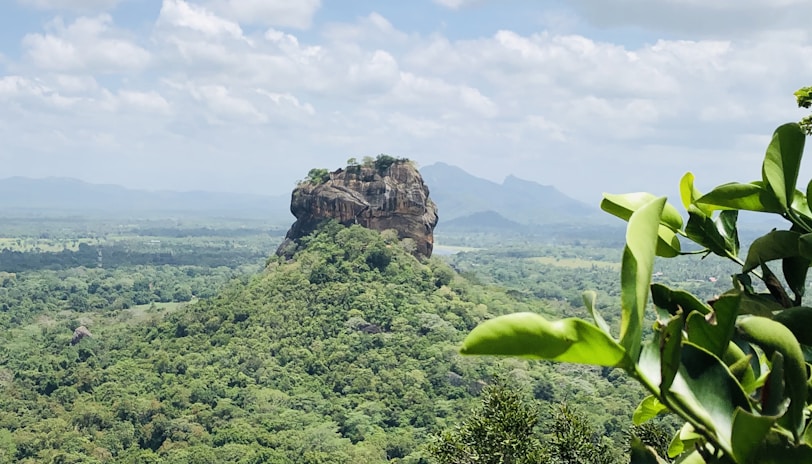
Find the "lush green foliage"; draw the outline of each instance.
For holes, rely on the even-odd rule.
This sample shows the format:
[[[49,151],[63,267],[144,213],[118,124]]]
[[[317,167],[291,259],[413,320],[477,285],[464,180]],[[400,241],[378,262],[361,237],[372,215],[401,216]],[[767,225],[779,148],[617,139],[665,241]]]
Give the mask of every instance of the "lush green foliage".
[[[681,200],[688,213],[687,223],[666,200],[647,193],[605,196],[601,208],[629,222],[622,260],[620,301],[621,315],[619,336],[606,323],[595,306],[596,294],[587,292],[583,301],[595,321],[592,325],[576,317],[552,322],[537,314],[513,314],[486,321],[469,334],[462,347],[462,353],[509,355],[620,367],[651,393],[634,414],[638,424],[669,410],[687,422],[668,447],[669,456],[681,455],[681,462],[760,462],[791,463],[812,461],[812,431],[808,411],[809,366],[806,357],[812,343],[809,331],[812,309],[802,306],[807,274],[812,258],[812,216],[807,201],[812,193],[812,181],[803,193],[796,188],[805,135],[799,123],[779,126],[767,150],[759,182],[722,184],[703,196],[694,186],[690,172],[681,181]],[[733,289],[706,304],[690,293],[651,282],[655,256],[672,257],[683,254],[680,236],[702,247],[698,253],[718,255],[739,264],[740,270],[733,277]],[[786,230],[773,231],[753,241],[742,261],[737,225],[738,210],[778,214],[790,223]],[[645,313],[650,297],[658,311],[653,333],[645,340]],[[662,462],[653,449],[635,443],[634,461]],[[780,260],[786,287],[767,265]],[[766,293],[753,286],[752,278],[762,280]]]
[[[325,183],[330,180],[330,173],[328,169],[322,168],[312,168],[308,173],[307,178],[303,181],[315,185],[320,185]]]
[[[409,246],[390,231],[382,234],[329,226],[289,263],[270,258],[265,274],[251,278],[278,241],[262,223],[222,220],[217,222],[173,221],[68,220],[3,220],[2,244],[24,254],[28,264],[84,242],[105,255],[116,246],[138,253],[166,253],[187,258],[190,265],[132,265],[125,260],[56,270],[39,269],[3,275],[0,290],[0,382],[9,394],[0,404],[0,462],[63,460],[67,462],[252,462],[314,462],[322,456],[310,442],[322,439],[339,457],[374,462],[419,462],[427,458],[420,451],[434,433],[463,423],[481,390],[498,372],[541,403],[537,439],[550,446],[558,412],[546,404],[580,404],[578,417],[617,454],[625,453],[629,418],[644,392],[618,370],[508,359],[496,363],[456,356],[455,349],[465,332],[482,319],[499,315],[503,307],[550,316],[587,316],[579,295],[586,288],[600,289],[599,307],[611,307],[621,296],[612,283],[621,258],[599,230],[540,235],[536,240],[557,241],[555,246],[504,237],[446,236],[448,240],[482,240],[488,250],[472,250],[449,258],[462,277],[437,258],[421,264],[400,250]],[[711,295],[720,290],[706,278],[726,271],[669,262],[659,267],[668,278]],[[78,427],[78,414],[89,408],[106,418],[97,428]],[[67,342],[79,324],[88,325],[94,336],[71,348]],[[245,427],[251,437],[226,441],[225,427]],[[123,403],[157,408],[154,412],[118,414]],[[228,414],[215,421],[209,415],[228,406]],[[235,262],[235,267],[208,267],[217,262]],[[619,326],[619,318],[606,317],[610,326]],[[185,437],[183,430],[200,432],[195,438]],[[204,301],[189,300],[189,291]],[[541,292],[539,281],[550,285]]]
[[[0,341],[0,456],[13,462],[420,462],[426,459],[421,449],[431,435],[461,421],[482,389],[496,373],[508,376],[513,384],[527,386],[538,400],[583,402],[595,396],[606,402],[589,418],[620,450],[626,429],[620,424],[641,395],[610,370],[586,369],[575,379],[555,365],[506,360],[494,363],[460,357],[455,351],[464,334],[482,320],[500,315],[503,307],[555,316],[565,303],[530,299],[516,300],[504,291],[475,285],[460,277],[438,258],[422,263],[403,250],[396,233],[378,233],[358,227],[344,228],[331,223],[305,242],[305,247],[289,262],[271,257],[265,272],[252,278],[240,278],[218,292],[223,280],[236,276],[237,269],[162,266],[158,267],[85,268],[8,274],[1,290],[8,298],[8,315],[18,319],[0,318],[4,331]],[[158,299],[178,284],[211,297],[181,304],[160,303]],[[110,298],[132,299],[147,291],[156,304],[114,310]],[[88,326],[94,335],[74,346],[68,344],[73,330],[80,324]],[[69,301],[86,296],[90,308],[78,313]]]
[[[479,408],[475,409],[461,424],[436,436],[427,448],[431,457],[441,464],[470,464],[474,463],[493,464],[509,463],[522,464],[548,463],[555,464],[612,464],[622,462],[617,449],[613,449],[609,440],[592,425],[584,415],[565,403],[545,408],[550,410],[549,419],[540,425],[541,409],[537,402],[528,401],[518,390],[500,382],[486,388]],[[650,434],[656,434],[658,429],[653,429]]]
[[[812,106],[812,87],[805,87],[798,90],[795,94],[797,101],[798,107],[809,108]],[[803,128],[808,135],[812,135],[812,115],[803,118],[800,122],[801,127]]]
[[[540,439],[535,436],[540,412],[535,404],[527,401],[515,390],[501,384],[486,387],[483,393],[482,406],[478,409],[459,426],[445,431],[434,440],[428,447],[429,454],[441,464],[464,464],[471,463],[496,464],[504,463],[531,464],[547,461],[547,456]]]

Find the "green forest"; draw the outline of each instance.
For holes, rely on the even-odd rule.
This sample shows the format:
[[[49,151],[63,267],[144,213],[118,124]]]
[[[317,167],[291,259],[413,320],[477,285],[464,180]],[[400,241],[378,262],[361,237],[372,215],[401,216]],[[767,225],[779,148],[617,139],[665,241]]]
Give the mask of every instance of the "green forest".
[[[586,313],[577,296],[586,288],[602,288],[607,306],[619,295],[611,283],[619,262],[616,248],[588,238],[569,243],[506,243],[421,261],[407,252],[395,233],[329,224],[307,239],[292,261],[268,255],[279,236],[260,227],[247,231],[229,224],[207,229],[192,226],[133,227],[126,232],[106,230],[103,224],[82,225],[102,231],[88,239],[61,226],[63,237],[37,237],[17,221],[16,238],[3,252],[16,256],[0,274],[0,319],[3,325],[0,371],[0,462],[108,462],[141,463],[266,462],[315,463],[382,462],[438,463],[449,445],[482,416],[492,399],[512,395],[513,405],[533,417],[530,431],[544,453],[591,443],[595,446],[566,462],[575,462],[590,454],[621,463],[627,454],[631,415],[644,391],[614,370],[513,359],[462,357],[458,352],[462,338],[481,321],[510,312],[530,311],[551,317]],[[694,279],[696,287],[714,292],[705,275],[717,269],[690,274],[695,265],[676,264],[663,269],[664,278]],[[71,346],[74,329],[85,325],[92,335]],[[673,424],[665,421],[651,432],[670,433]],[[556,435],[564,423],[576,425],[566,437]],[[55,258],[84,254],[90,262]],[[446,236],[448,244],[471,238]]]

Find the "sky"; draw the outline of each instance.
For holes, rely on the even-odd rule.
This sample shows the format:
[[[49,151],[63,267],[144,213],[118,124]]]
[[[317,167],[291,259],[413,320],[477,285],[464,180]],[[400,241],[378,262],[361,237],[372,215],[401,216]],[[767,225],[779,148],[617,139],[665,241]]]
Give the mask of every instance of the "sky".
[[[758,180],[764,151],[776,126],[807,114],[795,106],[793,91],[812,84],[812,2],[801,0],[572,0],[568,1],[422,0],[409,1],[323,0],[1,0],[0,5],[0,176],[67,177],[134,188],[287,194],[311,167],[339,168],[349,159],[385,153],[415,160],[421,167],[442,161],[499,183],[509,174],[552,186],[580,200],[598,204],[601,192],[647,191],[674,196],[682,173],[692,170],[702,191],[724,182]]]

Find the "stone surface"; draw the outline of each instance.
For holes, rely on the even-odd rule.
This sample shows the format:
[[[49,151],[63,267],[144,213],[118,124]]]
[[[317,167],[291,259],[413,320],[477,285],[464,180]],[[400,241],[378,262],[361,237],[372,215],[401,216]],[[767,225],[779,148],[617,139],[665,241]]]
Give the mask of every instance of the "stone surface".
[[[82,325],[75,329],[70,344],[75,345],[80,342],[83,338],[88,337],[92,337],[92,334],[86,326]]]
[[[417,169],[409,161],[398,161],[381,173],[373,166],[352,166],[332,172],[328,181],[320,185],[304,182],[293,190],[291,201],[291,212],[297,219],[288,232],[285,240],[276,251],[278,255],[290,256],[298,239],[312,233],[323,221],[333,219],[347,226],[354,224],[380,231],[391,229],[396,230],[400,239],[412,238],[416,245],[415,254],[426,257],[431,256],[433,245],[433,232],[438,220],[436,204],[429,198],[429,191]]]

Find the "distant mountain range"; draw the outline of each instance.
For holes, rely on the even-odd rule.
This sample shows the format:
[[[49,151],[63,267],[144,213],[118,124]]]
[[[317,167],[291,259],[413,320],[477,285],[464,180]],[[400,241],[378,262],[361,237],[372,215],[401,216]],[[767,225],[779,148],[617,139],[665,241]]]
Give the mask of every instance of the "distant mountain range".
[[[158,214],[193,214],[207,216],[264,218],[273,223],[288,225],[296,219],[290,213],[290,194],[276,196],[193,191],[187,192],[134,190],[115,185],[93,184],[70,178],[53,178],[34,179],[19,177],[0,179],[0,213],[50,215],[119,214],[124,216]],[[523,226],[564,222],[597,216],[597,209],[573,199],[551,187],[509,176],[500,184],[476,177],[455,166],[438,163],[421,169],[421,173],[440,212],[440,226],[461,229],[480,228],[517,230]]]
[[[294,218],[289,211],[290,195],[271,196],[197,191],[182,192],[134,190],[115,185],[94,184],[70,178],[53,178],[34,179],[19,177],[0,179],[0,212],[11,213],[76,215],[87,214],[141,215],[158,214],[194,214],[230,217],[279,219],[284,222],[292,222]]]
[[[438,163],[421,168],[421,173],[430,190],[430,196],[439,207],[440,227],[451,226],[479,226],[489,228],[508,228],[515,229],[517,225],[540,225],[599,217],[598,209],[567,196],[551,186],[542,185],[535,182],[523,180],[511,175],[501,184],[473,176],[460,168],[443,163]]]

